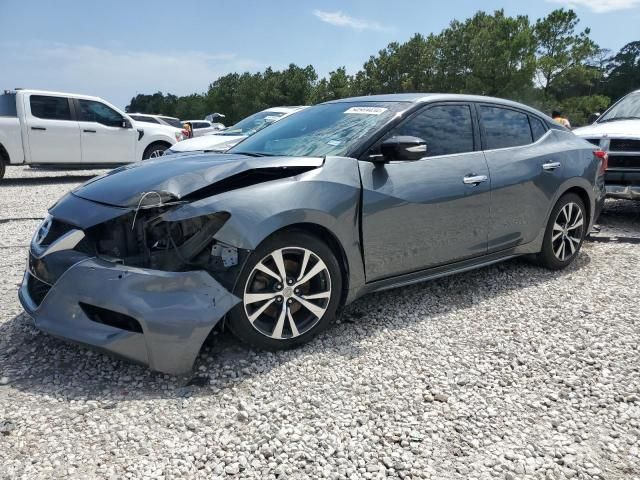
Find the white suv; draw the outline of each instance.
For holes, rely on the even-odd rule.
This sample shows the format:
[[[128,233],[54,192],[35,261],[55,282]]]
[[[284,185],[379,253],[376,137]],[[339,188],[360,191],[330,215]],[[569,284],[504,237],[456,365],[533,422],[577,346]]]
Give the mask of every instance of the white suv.
[[[181,130],[170,126],[136,122],[126,114],[101,98],[83,95],[44,91],[17,89],[0,95],[0,179],[4,174],[5,167],[12,165],[53,165],[75,167],[103,167],[129,163],[160,156],[167,149],[185,137]]]

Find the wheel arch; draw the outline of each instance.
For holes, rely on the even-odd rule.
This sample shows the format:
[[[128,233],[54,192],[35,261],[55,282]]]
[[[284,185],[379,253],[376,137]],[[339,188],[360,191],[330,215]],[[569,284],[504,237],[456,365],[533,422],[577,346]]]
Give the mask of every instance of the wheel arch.
[[[593,208],[591,204],[591,199],[588,193],[583,187],[579,186],[573,186],[565,191],[559,196],[558,200],[564,196],[564,195],[572,193],[575,194],[582,200],[585,207],[586,208],[587,218],[591,219],[591,216]]]
[[[10,158],[8,152],[2,143],[0,143],[0,162],[4,163],[5,165],[9,165],[10,163]]]
[[[284,226],[266,237],[263,241],[274,235],[287,232],[302,232],[310,234],[327,244],[337,259],[341,270],[342,278],[342,289],[340,303],[340,308],[345,305],[349,290],[350,278],[350,267],[348,257],[342,244],[336,235],[329,229],[319,224],[306,222],[301,222]]]
[[[144,158],[147,152],[152,146],[157,145],[162,145],[167,147],[165,148],[170,148],[172,145],[168,140],[160,138],[152,141],[147,144],[144,148],[142,153],[141,160],[142,160],[146,159]]]

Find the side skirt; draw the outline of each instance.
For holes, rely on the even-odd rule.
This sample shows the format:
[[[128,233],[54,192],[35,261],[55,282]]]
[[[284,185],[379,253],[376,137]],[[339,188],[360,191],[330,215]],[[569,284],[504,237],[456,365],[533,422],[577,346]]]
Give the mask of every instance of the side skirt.
[[[507,250],[498,252],[480,257],[415,272],[367,283],[361,291],[358,296],[364,295],[373,292],[386,290],[406,286],[425,281],[431,280],[480,268],[511,259],[523,255],[523,253],[517,251],[516,247]]]

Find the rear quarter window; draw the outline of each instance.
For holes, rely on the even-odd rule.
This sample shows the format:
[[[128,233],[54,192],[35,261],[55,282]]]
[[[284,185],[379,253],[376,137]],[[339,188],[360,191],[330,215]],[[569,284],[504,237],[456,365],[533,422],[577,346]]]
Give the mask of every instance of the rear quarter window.
[[[542,121],[536,117],[530,116],[529,118],[534,141],[536,141],[542,137],[546,132],[547,130]]]
[[[16,101],[16,93],[8,93],[6,94],[0,95],[0,116],[9,117],[13,117],[17,116]]]

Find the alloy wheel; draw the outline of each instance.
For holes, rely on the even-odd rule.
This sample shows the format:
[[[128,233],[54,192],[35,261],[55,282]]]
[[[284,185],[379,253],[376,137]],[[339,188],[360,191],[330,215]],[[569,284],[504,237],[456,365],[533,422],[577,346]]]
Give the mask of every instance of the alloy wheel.
[[[583,238],[584,220],[582,209],[577,203],[569,202],[559,211],[555,220],[551,239],[553,252],[557,259],[563,262],[574,255],[578,249]]]
[[[284,247],[272,252],[255,265],[248,278],[244,289],[243,302],[244,310],[249,321],[262,335],[279,340],[284,340],[300,336],[312,329],[324,315],[331,299],[331,278],[327,266],[319,256],[310,250],[299,247]]]
[[[159,149],[157,150],[153,150],[149,156],[149,158],[157,158],[163,156],[164,152],[164,150]]]

